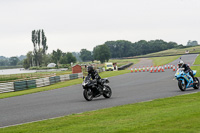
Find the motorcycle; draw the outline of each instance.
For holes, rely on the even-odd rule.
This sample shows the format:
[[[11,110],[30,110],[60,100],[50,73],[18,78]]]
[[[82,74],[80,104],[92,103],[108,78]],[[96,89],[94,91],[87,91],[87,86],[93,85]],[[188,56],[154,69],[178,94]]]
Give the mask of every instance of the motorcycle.
[[[184,72],[184,68],[179,68],[176,73],[175,76],[175,77],[178,81],[178,86],[181,91],[185,91],[187,87],[188,88],[193,87],[195,89],[199,89],[199,79],[197,77],[193,77],[196,79],[197,83],[194,83],[194,81],[192,77],[190,76],[189,72],[187,73]],[[196,70],[193,70],[193,75],[196,75]]]
[[[107,78],[103,79],[100,80],[101,83],[98,85],[97,86],[96,82],[91,79],[91,76],[86,76],[88,77],[83,77],[83,81],[82,86],[84,90],[83,93],[84,98],[88,101],[90,101],[94,98],[100,97],[102,95],[106,98],[110,98],[112,94],[112,90],[111,89],[108,85],[109,81]],[[100,90],[101,88],[101,92]]]

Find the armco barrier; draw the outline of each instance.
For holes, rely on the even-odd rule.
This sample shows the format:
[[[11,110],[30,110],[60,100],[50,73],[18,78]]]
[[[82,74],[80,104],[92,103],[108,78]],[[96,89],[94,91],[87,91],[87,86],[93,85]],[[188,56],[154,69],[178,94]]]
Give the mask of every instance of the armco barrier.
[[[132,65],[133,65],[133,63],[129,63],[129,64],[124,65],[118,68],[118,70],[123,70]]]
[[[14,91],[14,83],[12,82],[8,82],[6,83],[0,83],[0,93],[9,92]]]

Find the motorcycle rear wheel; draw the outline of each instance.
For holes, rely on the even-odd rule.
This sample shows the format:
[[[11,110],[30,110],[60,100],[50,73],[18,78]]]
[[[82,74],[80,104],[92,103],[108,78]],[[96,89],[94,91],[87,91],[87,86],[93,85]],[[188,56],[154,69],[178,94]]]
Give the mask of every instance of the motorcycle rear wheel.
[[[199,89],[199,79],[196,77],[194,77],[198,83],[195,83],[193,88],[195,89]]]
[[[91,89],[84,89],[83,94],[84,98],[88,101],[91,101],[93,98],[93,93]]]
[[[182,83],[182,80],[178,80],[178,86],[181,91],[185,91],[186,90],[186,86],[185,81],[183,85]]]
[[[103,92],[103,96],[106,98],[110,98],[112,94],[112,91],[110,87],[106,85],[104,86],[105,88],[104,87],[105,90]]]

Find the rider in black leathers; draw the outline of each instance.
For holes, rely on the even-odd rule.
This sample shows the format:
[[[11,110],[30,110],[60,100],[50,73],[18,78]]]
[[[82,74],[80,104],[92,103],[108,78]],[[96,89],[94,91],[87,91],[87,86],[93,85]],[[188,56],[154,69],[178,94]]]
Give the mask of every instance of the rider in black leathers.
[[[103,90],[102,89],[100,86],[101,84],[101,78],[96,70],[93,70],[95,69],[91,66],[89,66],[87,67],[88,75],[88,76],[91,75],[91,79],[92,78],[95,85],[97,85],[98,90],[101,94]]]
[[[193,79],[194,81],[195,84],[197,82],[195,78],[194,77],[193,72],[190,68],[189,65],[185,64],[184,63],[181,59],[178,64],[179,69],[180,68],[184,68],[184,72],[186,73],[190,72],[189,73]]]

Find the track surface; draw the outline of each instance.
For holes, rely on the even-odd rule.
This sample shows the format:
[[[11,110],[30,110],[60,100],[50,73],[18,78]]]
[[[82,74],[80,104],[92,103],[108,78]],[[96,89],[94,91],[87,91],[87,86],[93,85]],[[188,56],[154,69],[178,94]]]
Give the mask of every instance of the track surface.
[[[112,88],[113,94],[110,99],[106,99],[102,97],[95,99],[89,103],[84,99],[82,94],[83,90],[81,84],[49,91],[42,92],[20,96],[12,97],[10,98],[0,99],[0,127],[3,127],[18,124],[35,121],[51,118],[67,115],[74,113],[80,113],[86,111],[94,110],[116,106],[150,100],[154,99],[167,97],[189,93],[197,92],[200,90],[188,89],[184,92],[183,92],[178,89],[177,82],[176,80],[173,80],[175,72],[172,72],[172,69],[171,69],[164,72],[156,73],[143,72],[137,73],[131,73],[109,78],[110,82],[110,87]],[[181,57],[184,61],[192,65],[197,55],[186,55]],[[171,63],[173,64],[177,64],[178,60]]]

